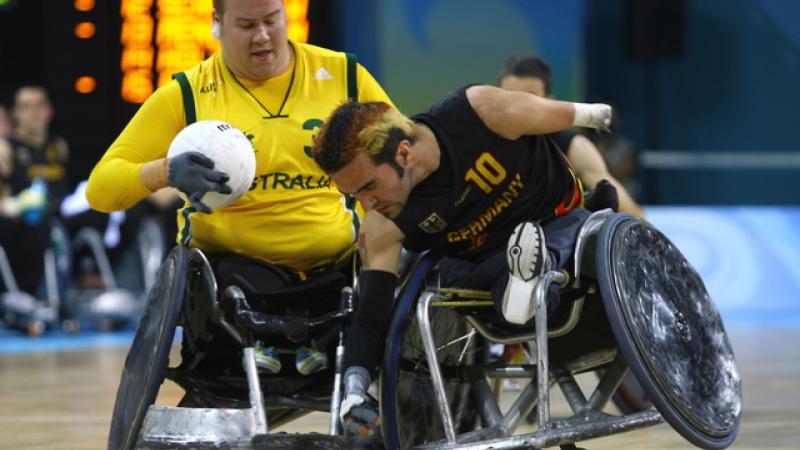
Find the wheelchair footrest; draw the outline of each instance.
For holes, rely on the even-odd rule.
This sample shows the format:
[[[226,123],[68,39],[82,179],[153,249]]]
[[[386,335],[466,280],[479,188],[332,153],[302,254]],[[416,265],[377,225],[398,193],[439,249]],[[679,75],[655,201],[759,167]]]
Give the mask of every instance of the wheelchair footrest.
[[[137,448],[161,448],[172,445],[184,445],[190,442],[196,444],[200,443],[206,448],[215,448],[214,445],[222,447],[228,446],[238,448],[238,443],[248,443],[256,433],[255,426],[255,415],[252,409],[225,409],[170,407],[151,405],[144,420],[141,430]]]
[[[369,439],[346,436],[334,436],[317,433],[300,434],[296,433],[287,433],[255,434],[254,412],[249,409],[223,409],[170,407],[151,405],[147,412],[136,447],[141,450],[148,449],[226,449],[230,448],[243,449],[346,449],[355,449],[376,450],[385,448],[379,438]]]

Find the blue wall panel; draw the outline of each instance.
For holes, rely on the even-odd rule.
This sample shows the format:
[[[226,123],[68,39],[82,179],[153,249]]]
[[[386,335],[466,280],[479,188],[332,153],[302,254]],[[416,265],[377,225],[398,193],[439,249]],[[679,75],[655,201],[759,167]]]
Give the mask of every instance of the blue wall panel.
[[[672,240],[702,277],[710,294],[727,323],[750,324],[800,325],[800,208],[792,207],[646,207],[647,218]]]

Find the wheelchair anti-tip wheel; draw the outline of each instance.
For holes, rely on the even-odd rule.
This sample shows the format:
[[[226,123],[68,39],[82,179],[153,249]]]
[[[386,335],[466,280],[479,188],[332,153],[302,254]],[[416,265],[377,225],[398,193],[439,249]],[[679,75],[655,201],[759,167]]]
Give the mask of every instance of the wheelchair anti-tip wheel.
[[[117,394],[109,435],[108,448],[116,450],[129,450],[135,446],[141,426],[148,409],[155,401],[159,387],[163,381],[186,287],[188,262],[187,251],[184,247],[177,246],[170,253],[156,275],[154,283],[148,295],[144,313],[139,323],[125,363]]]
[[[648,223],[620,213],[609,219],[600,232],[597,251],[598,283],[604,304],[619,350],[628,362],[631,370],[656,408],[673,428],[690,442],[702,448],[719,449],[731,445],[738,431],[741,411],[741,381],[732,350],[719,314],[711,300],[700,277],[669,239]]]

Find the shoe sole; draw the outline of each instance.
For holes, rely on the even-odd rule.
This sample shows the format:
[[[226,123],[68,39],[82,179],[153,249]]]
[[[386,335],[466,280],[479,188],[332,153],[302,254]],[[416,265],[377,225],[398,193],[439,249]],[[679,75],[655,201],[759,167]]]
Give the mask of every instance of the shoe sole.
[[[540,275],[544,260],[544,252],[539,251],[540,245],[544,248],[543,230],[536,224],[527,222],[516,227],[507,247],[507,262],[509,269],[509,278],[504,293],[502,304],[503,317],[509,322],[520,325],[527,322],[533,317],[535,310],[532,298],[536,278]],[[533,264],[524,263],[521,259],[526,249],[535,251]],[[508,302],[512,299],[525,298],[529,301]]]
[[[543,252],[539,251],[539,242],[543,240],[543,232],[541,228],[535,224],[527,222],[517,226],[512,236],[513,244],[507,247],[507,262],[511,276],[526,282],[534,280],[541,273],[537,268],[543,267]],[[537,253],[533,255],[535,262],[531,265],[526,267],[521,258],[524,253],[524,249],[535,249]]]

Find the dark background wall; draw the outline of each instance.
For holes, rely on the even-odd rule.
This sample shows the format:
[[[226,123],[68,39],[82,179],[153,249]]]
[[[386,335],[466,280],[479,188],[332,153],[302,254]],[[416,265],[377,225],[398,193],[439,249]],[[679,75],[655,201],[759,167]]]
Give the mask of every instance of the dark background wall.
[[[663,203],[800,203],[794,184],[800,177],[800,147],[795,138],[799,114],[796,106],[800,100],[800,2],[789,0],[654,0],[650,1],[606,0],[587,3],[586,32],[587,97],[609,97],[615,99],[623,115],[623,133],[633,138],[639,148],[684,155],[701,154],[691,168],[649,170],[642,173],[649,201]],[[649,39],[674,44],[652,45],[649,53],[640,46]],[[631,21],[648,22],[650,35]],[[649,19],[647,14],[660,8],[668,12]],[[638,41],[639,52],[632,51]]]

